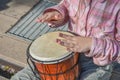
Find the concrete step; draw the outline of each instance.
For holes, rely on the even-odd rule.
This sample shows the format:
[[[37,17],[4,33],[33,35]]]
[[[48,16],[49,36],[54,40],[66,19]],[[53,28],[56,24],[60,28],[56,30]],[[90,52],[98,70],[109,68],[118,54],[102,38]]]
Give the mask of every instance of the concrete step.
[[[0,76],[0,80],[10,80],[2,76]]]

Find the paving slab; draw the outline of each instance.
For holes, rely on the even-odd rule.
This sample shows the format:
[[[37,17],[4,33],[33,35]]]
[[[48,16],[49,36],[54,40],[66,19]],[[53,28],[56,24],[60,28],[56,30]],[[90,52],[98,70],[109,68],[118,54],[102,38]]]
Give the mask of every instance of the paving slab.
[[[0,80],[10,80],[2,76],[0,76]]]
[[[1,34],[5,34],[5,32],[9,29],[16,23],[18,19],[16,19],[12,17],[1,14],[0,15],[0,19],[3,19],[1,20],[0,21],[0,32]]]
[[[7,8],[0,11],[0,15],[1,14],[15,18],[19,19],[20,18],[30,10],[39,0],[9,0],[11,1],[6,4],[8,7]]]
[[[21,66],[25,66],[26,60],[26,52],[28,45],[27,43],[23,42],[20,40],[16,38],[14,38],[4,34],[5,35],[1,34],[3,35],[0,34],[0,57],[1,59],[9,61],[11,63],[13,63]]]
[[[3,8],[1,9],[0,10],[0,20],[1,18],[0,23],[0,59],[13,64],[18,65],[22,67],[23,67],[27,64],[26,61],[26,51],[28,47],[29,43],[29,42],[23,40],[14,36],[7,34],[6,35],[7,30],[11,28],[17,21],[31,9],[38,1],[39,0],[9,0],[8,2],[8,0],[4,0],[3,3],[5,3],[4,6],[2,3],[3,7],[2,5]],[[6,1],[6,3],[4,2],[5,1]],[[1,8],[1,5],[0,7]]]

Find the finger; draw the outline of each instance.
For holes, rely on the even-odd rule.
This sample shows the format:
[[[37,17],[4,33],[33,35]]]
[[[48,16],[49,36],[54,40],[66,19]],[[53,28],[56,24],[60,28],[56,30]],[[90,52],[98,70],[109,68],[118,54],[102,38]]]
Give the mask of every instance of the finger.
[[[56,42],[60,44],[62,41],[61,39],[56,39]]]
[[[56,39],[56,42],[63,46],[70,48],[76,47],[75,46],[71,41],[67,40]]]
[[[45,14],[37,19],[36,21],[39,22],[43,22],[50,23],[55,25],[59,23],[60,23],[62,18],[60,14],[52,14],[48,13],[50,14]]]
[[[49,22],[55,25],[61,24],[64,20],[62,19],[58,19],[60,20],[55,20],[53,22],[53,20]]]
[[[67,48],[68,51],[73,52],[79,52],[74,48]]]
[[[51,21],[47,20],[44,22],[48,23],[48,26],[52,28],[56,28],[55,27],[60,25],[61,24],[61,20],[59,21]]]
[[[48,15],[41,21],[48,23],[49,23],[52,18],[50,15]]]
[[[64,46],[64,42],[60,39],[56,39],[56,42],[63,46]]]
[[[59,15],[51,15],[53,16],[50,15],[46,17],[48,18],[45,19],[45,21],[51,23],[55,23],[60,22],[62,18],[59,17]]]
[[[67,48],[67,51],[72,52],[74,52],[69,48]]]
[[[58,15],[54,15],[54,19],[57,20],[61,20],[62,18],[62,17],[59,13]]]
[[[66,39],[71,40],[72,40],[74,36],[69,35],[61,33],[59,33],[59,36]]]
[[[57,25],[51,24],[53,23],[48,23],[49,28],[50,27],[53,28]]]
[[[61,22],[59,21],[49,21],[51,22],[47,22],[49,27],[55,28],[57,25],[58,27]]]
[[[44,15],[42,16],[37,19],[37,22],[44,22],[48,15]]]

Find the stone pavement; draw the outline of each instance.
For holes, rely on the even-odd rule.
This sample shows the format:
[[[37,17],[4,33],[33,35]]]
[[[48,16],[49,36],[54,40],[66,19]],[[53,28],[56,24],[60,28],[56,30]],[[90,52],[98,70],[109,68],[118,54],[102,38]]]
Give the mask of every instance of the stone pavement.
[[[9,0],[11,1],[5,4],[3,5],[5,6],[2,6],[7,8],[2,8],[0,12],[0,20],[1,18],[0,23],[0,59],[11,62],[13,64],[18,65],[22,67],[24,67],[26,63],[26,55],[25,57],[27,46],[28,48],[29,43],[23,40],[13,36],[6,34],[6,31],[12,27],[20,18],[32,8],[35,3],[36,5],[36,1],[32,0]],[[7,0],[2,0],[5,1],[9,1]]]
[[[26,50],[29,44],[29,42],[25,41],[14,36],[13,36],[6,34],[7,30],[11,28],[18,20],[32,8],[38,1],[39,0],[0,0],[0,20],[1,18],[0,23],[0,64],[12,67],[13,68],[17,70],[15,71],[17,71],[23,68],[26,64]],[[0,80],[5,80],[6,78],[0,76]]]
[[[26,51],[30,43],[31,42],[26,41],[12,35],[6,34],[7,30],[9,30],[18,20],[32,8],[39,0],[2,0],[4,1],[3,4],[5,5],[0,5],[0,20],[1,18],[0,23],[0,63],[4,65],[9,65],[18,70],[19,70],[25,66],[26,66]],[[111,78],[111,80],[120,80],[119,74],[113,73],[114,77]],[[5,78],[0,76],[0,80],[8,80],[6,79]],[[55,2],[59,2],[61,0],[51,0]],[[1,4],[3,3],[1,2],[0,2]]]

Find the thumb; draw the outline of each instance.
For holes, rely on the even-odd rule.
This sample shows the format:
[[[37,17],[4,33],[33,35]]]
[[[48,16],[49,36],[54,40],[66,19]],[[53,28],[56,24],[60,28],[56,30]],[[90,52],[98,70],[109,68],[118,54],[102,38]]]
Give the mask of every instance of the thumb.
[[[62,16],[60,15],[56,15],[54,16],[55,20],[58,20],[62,18]]]

